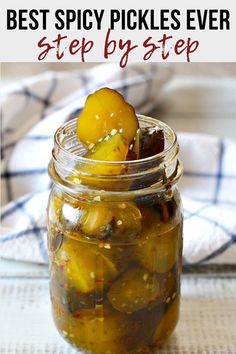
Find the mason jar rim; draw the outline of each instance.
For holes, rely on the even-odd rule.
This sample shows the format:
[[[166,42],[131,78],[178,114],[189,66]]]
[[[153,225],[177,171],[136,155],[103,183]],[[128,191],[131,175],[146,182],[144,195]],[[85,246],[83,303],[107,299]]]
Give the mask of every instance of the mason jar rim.
[[[77,162],[83,162],[87,164],[96,162],[96,164],[100,164],[104,166],[109,165],[127,165],[142,164],[146,162],[149,162],[156,159],[160,159],[166,155],[172,148],[176,146],[177,142],[177,137],[175,133],[172,128],[165,123],[157,119],[144,115],[140,114],[136,114],[139,120],[139,121],[147,123],[152,123],[154,127],[164,128],[166,132],[167,130],[171,136],[172,140],[171,144],[161,152],[157,154],[144,158],[135,160],[121,161],[94,160],[89,158],[85,158],[84,156],[74,154],[74,153],[64,148],[60,141],[60,136],[64,134],[65,130],[72,127],[77,125],[77,118],[72,119],[66,122],[56,130],[54,137],[56,143],[63,153],[70,159],[72,159]]]
[[[52,158],[49,167],[49,175],[55,183],[60,185],[69,192],[90,194],[99,192],[100,193],[118,195],[122,193],[133,193],[137,194],[146,193],[148,189],[152,190],[164,190],[167,186],[174,185],[178,181],[182,174],[182,165],[178,158],[179,147],[176,134],[168,125],[161,121],[141,114],[137,114],[141,127],[157,127],[164,130],[165,142],[169,142],[161,153],[143,159],[124,161],[108,161],[88,159],[80,155],[87,151],[77,137],[76,130],[77,118],[71,119],[58,128],[54,136],[54,147],[52,153]],[[90,167],[93,167],[96,163],[96,170],[102,171],[107,168],[114,168],[122,166],[121,172],[113,175],[104,173],[99,174],[91,173]],[[83,181],[87,180],[101,180],[100,186],[92,186],[92,184],[80,183],[81,179]],[[133,189],[125,190],[125,185],[129,180]],[[110,190],[102,187],[103,185],[113,186]],[[99,166],[103,167],[99,170]]]

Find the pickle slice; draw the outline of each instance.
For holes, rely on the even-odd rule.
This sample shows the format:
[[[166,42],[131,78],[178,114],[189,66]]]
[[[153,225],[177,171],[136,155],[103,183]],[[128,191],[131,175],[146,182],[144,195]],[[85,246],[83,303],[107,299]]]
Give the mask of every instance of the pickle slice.
[[[109,290],[107,295],[109,300],[113,307],[121,312],[129,314],[144,308],[152,301],[157,297],[160,291],[159,283],[156,276],[151,274],[146,270],[140,267],[134,267],[129,269],[124,273],[115,281],[114,281]]]
[[[170,225],[160,225],[159,228],[149,227],[144,230],[138,244],[134,246],[133,250],[133,254],[136,259],[140,264],[151,272],[165,273],[169,271],[174,265],[178,259],[179,255],[180,229],[179,224],[175,227],[171,227]]]
[[[121,161],[126,161],[126,156],[128,152],[128,143],[125,139],[120,133],[116,133],[115,135],[106,137],[102,142],[96,144],[84,157],[88,158],[88,159],[104,161],[108,162]],[[122,168],[122,165],[114,166],[99,165],[93,164],[89,169],[89,174],[102,175],[115,175],[119,174]]]
[[[135,203],[129,202],[123,203],[119,203],[112,205],[115,203],[109,203],[101,202],[96,204],[89,206],[87,211],[84,215],[82,219],[81,226],[81,231],[89,237],[100,239],[104,239],[116,242],[117,241],[127,243],[135,239],[137,235],[141,232],[142,226],[141,221],[142,215],[139,209]]]
[[[125,333],[127,325],[126,317],[113,309],[107,306],[102,305],[97,308],[93,310],[83,310],[75,314],[76,319],[75,321],[76,325],[82,324],[83,328],[83,336],[81,332],[81,337],[86,340],[96,339],[96,336],[100,338],[104,342],[119,338],[121,338]]]
[[[113,186],[114,182],[107,177],[110,176],[115,176],[120,174],[124,167],[122,163],[112,164],[112,162],[120,162],[125,161],[128,151],[129,146],[127,140],[119,133],[115,133],[117,134],[111,136],[107,136],[104,140],[98,143],[82,157],[92,160],[93,161],[87,161],[86,165],[80,166],[79,164],[77,167],[79,174],[77,175],[68,176],[67,180],[72,182],[76,184],[80,183],[88,185],[94,186],[101,189],[113,189],[117,186]],[[107,176],[106,180],[103,176]],[[95,162],[99,160],[99,163]],[[98,177],[102,175],[102,178]],[[116,182],[119,184],[119,181]]]
[[[74,337],[73,341],[78,347],[89,350],[97,354],[116,354],[125,353],[126,351],[124,347],[122,338],[124,337],[127,332],[129,323],[128,317],[106,306],[101,305],[100,309],[90,310],[83,310],[74,314],[71,319],[71,327],[70,331],[73,333]]]
[[[127,351],[124,345],[125,340],[123,340],[129,328],[129,318],[115,310],[108,304],[99,305],[94,309],[84,309],[76,310],[73,314],[66,312],[64,306],[54,297],[52,297],[53,317],[57,326],[64,338],[81,350],[88,350],[95,354],[117,354],[126,353]]]
[[[167,310],[165,314],[162,316],[160,320],[153,336],[153,344],[160,346],[169,336],[173,331],[178,321],[179,313],[180,300],[177,296],[175,300]]]
[[[96,248],[91,245],[82,244],[82,242],[71,241],[63,242],[62,246],[56,255],[55,262],[58,266],[58,270],[62,272],[64,281],[70,283],[72,287],[84,293],[88,293],[93,291],[96,289],[102,289],[107,286],[112,279],[117,276],[118,272],[114,263],[113,263],[100,252],[96,251]]]
[[[177,287],[177,279],[178,277],[177,270],[173,270],[166,273],[161,273],[158,277],[160,284],[161,289],[160,296],[160,300],[164,303],[169,305],[172,301],[176,298],[178,290]]]
[[[88,207],[87,210],[82,219],[81,228],[84,234],[88,236],[96,237],[97,239],[101,239],[109,235],[110,228],[110,224],[112,220],[113,216],[113,214],[107,203],[104,203],[100,202],[102,203],[97,203]]]
[[[95,160],[108,161],[122,161],[124,160],[123,156],[127,154],[127,145],[128,147],[127,140],[119,133],[117,132],[113,135],[109,135],[103,140],[95,145],[92,149],[88,151],[84,157]]]
[[[74,288],[62,280],[58,271],[56,274],[54,273],[50,283],[50,292],[53,298],[57,300],[60,304],[68,313],[72,313],[78,310],[85,309],[95,308],[96,304],[101,300],[98,293],[97,295],[95,292],[89,293],[83,293]]]
[[[112,238],[121,240],[125,243],[134,240],[141,231],[142,227],[141,220],[142,222],[142,215],[139,209],[135,203],[130,202],[126,203],[119,205],[124,207],[118,207],[114,208],[112,228]]]
[[[84,107],[78,118],[77,134],[80,140],[86,145],[92,143],[96,144],[100,139],[106,137],[114,129],[121,131],[123,135],[127,140],[130,143],[134,137],[139,125],[138,120],[135,113],[134,108],[125,101],[121,94],[114,90],[107,88],[101,88],[101,89],[88,96]]]
[[[150,306],[133,313],[134,314],[129,315],[131,323],[129,333],[127,333],[127,346],[131,353],[136,353],[136,351],[142,353],[150,353],[150,348],[149,346],[152,342],[152,338],[155,330],[160,319],[163,315],[165,310],[164,305],[158,305],[150,307]],[[147,351],[145,351],[145,346],[146,348]]]
[[[82,343],[82,347],[87,349],[91,351],[90,353],[97,354],[117,354],[126,353],[126,349],[123,342],[119,339],[112,339],[114,340],[106,341],[92,341],[84,343]]]

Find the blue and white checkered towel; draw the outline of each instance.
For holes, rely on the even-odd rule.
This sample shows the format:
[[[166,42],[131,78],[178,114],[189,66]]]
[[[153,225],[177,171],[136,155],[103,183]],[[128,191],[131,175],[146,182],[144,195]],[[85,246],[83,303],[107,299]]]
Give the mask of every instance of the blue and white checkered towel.
[[[47,173],[47,166],[51,153],[54,131],[68,118],[76,115],[83,106],[87,95],[99,87],[108,86],[119,90],[131,104],[135,106],[136,111],[146,114],[158,103],[159,95],[170,74],[169,68],[148,64],[131,65],[125,69],[121,69],[115,64],[103,64],[86,71],[55,73],[49,72],[18,83],[3,90],[1,96],[3,124],[2,159],[2,172],[1,179],[3,207],[1,217],[0,256],[20,260],[44,263],[48,262],[46,243],[46,207],[50,182]],[[236,263],[236,142],[228,140],[221,140],[215,137],[183,133],[177,135],[181,146],[181,155],[185,168],[185,173],[181,183],[185,218],[184,229],[184,259],[186,263],[195,264],[206,263]]]

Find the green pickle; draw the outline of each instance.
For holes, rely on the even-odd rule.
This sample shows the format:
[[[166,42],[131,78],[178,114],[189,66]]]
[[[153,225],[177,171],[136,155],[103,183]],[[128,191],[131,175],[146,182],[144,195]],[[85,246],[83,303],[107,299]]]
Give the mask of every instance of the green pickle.
[[[84,234],[89,237],[93,237],[101,239],[105,238],[109,239],[109,236],[112,236],[112,239],[121,240],[125,243],[126,241],[128,242],[136,237],[140,233],[141,229],[141,223],[142,215],[139,209],[134,203],[128,202],[126,203],[119,203],[114,208],[114,203],[98,203],[90,206],[86,211],[81,220],[81,229]]]
[[[150,273],[145,269],[140,267],[134,266],[133,268],[129,269],[120,276],[111,286],[108,292],[108,298],[113,307],[121,312],[130,314],[144,308],[148,306],[149,303],[155,300],[158,296],[160,292],[160,286],[158,281],[157,276]]]
[[[147,353],[153,348],[162,344],[173,330],[177,322],[179,305],[179,270],[181,238],[181,222],[175,226],[162,222],[155,206],[143,206],[133,202],[127,201],[120,203],[92,203],[90,208],[86,203],[78,203],[81,217],[77,231],[66,230],[60,233],[61,240],[52,251],[51,282],[51,290],[54,318],[59,330],[68,341],[81,350],[89,353],[100,354]],[[117,226],[117,220],[122,220],[122,229]],[[54,232],[50,237],[58,239],[58,233]],[[57,206],[60,207],[57,198]],[[71,207],[75,206],[72,201]]]
[[[67,239],[58,251],[55,257],[54,261],[57,266],[58,271],[61,272],[62,279],[66,279],[71,286],[79,291],[86,294],[102,287],[103,288],[107,287],[113,278],[114,279],[119,273],[118,265],[94,246],[88,244]]]
[[[124,137],[120,133],[116,133],[116,134],[112,136],[108,136],[108,140],[104,140],[96,144],[85,156],[87,158],[93,160],[99,160],[108,162],[117,161],[124,161],[128,152],[128,143]],[[120,165],[116,166],[108,166],[104,164],[97,166],[96,163],[92,163],[90,167],[85,170],[85,172],[95,175],[116,175],[120,173],[121,169]]]
[[[86,351],[93,352],[99,354],[113,354],[125,353],[125,335],[129,326],[129,319],[125,316],[111,308],[111,306],[107,303],[100,305],[93,309],[88,310],[84,309],[78,310],[73,313],[67,313],[63,307],[59,304],[55,298],[52,299],[54,319],[62,335],[74,345]]]
[[[76,136],[82,146],[84,161],[73,161],[72,154],[67,154],[62,150],[63,158],[71,159],[63,170],[58,147],[54,151],[54,159],[55,169],[50,173],[55,182],[50,195],[48,210],[48,245],[50,257],[50,291],[54,321],[60,333],[66,340],[83,353],[94,354],[138,354],[151,353],[153,349],[163,344],[174,329],[178,320],[180,295],[180,278],[182,254],[182,216],[178,190],[171,185],[177,173],[177,167],[168,183],[164,171],[166,160],[150,161],[154,155],[162,154],[166,146],[166,137],[175,134],[165,134],[165,126],[154,123],[140,127],[138,117],[133,108],[114,90],[103,88],[88,98],[74,130],[67,135],[67,130],[63,129],[63,139],[57,139],[56,142],[66,139],[67,148],[73,147],[72,152],[77,151],[72,139]],[[176,159],[178,147],[176,144],[176,153],[172,154]]]
[[[174,227],[170,225],[155,226],[151,225],[146,227],[143,232],[137,245],[135,246],[133,251],[137,260],[140,264],[151,272],[164,273],[168,272],[174,265],[178,257],[179,251],[179,245],[180,239],[179,235],[180,229],[178,225]]]
[[[75,342],[77,345],[79,344],[86,349],[95,350],[99,353],[110,352],[119,352],[120,348],[119,343],[125,335],[126,331],[126,327],[128,326],[127,319],[121,314],[104,306],[100,309],[90,310],[83,310],[75,315],[72,319],[71,324],[73,330],[74,327],[75,338]],[[77,339],[78,337],[79,341],[76,343]],[[99,337],[101,341],[97,341]]]

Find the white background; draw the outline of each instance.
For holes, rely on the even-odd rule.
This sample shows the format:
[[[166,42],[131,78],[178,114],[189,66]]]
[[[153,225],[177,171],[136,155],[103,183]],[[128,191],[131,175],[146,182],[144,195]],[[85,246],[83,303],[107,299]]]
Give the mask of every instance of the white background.
[[[192,40],[198,39],[201,42],[196,52],[191,55],[191,61],[196,62],[225,62],[236,61],[236,53],[235,36],[236,32],[235,28],[236,24],[236,3],[234,0],[216,1],[209,0],[189,1],[172,1],[164,0],[160,1],[150,0],[143,2],[139,2],[131,0],[127,1],[121,0],[117,3],[103,0],[98,1],[88,0],[82,3],[72,0],[51,2],[43,0],[39,1],[33,0],[24,0],[24,2],[20,2],[16,0],[8,0],[1,4],[0,22],[1,30],[1,50],[0,57],[1,61],[28,62],[38,61],[37,57],[41,50],[37,49],[37,43],[43,36],[47,36],[50,40],[55,39],[58,33],[54,26],[54,13],[57,8],[67,9],[71,8],[78,9],[100,9],[104,8],[106,10],[103,18],[103,29],[100,31],[93,29],[89,31],[77,31],[76,28],[68,32],[65,29],[59,32],[63,35],[68,35],[68,43],[74,39],[80,39],[84,36],[89,39],[93,39],[95,43],[93,50],[86,55],[86,62],[98,62],[105,61],[103,54],[103,47],[105,35],[108,27],[110,8],[118,8],[135,9],[139,8],[148,9],[152,8],[157,10],[162,9],[173,9],[178,8],[181,12],[181,29],[177,31],[140,31],[136,30],[132,31],[122,31],[118,29],[112,33],[112,37],[117,39],[122,38],[131,38],[133,42],[141,45],[129,55],[129,62],[141,62],[145,51],[141,46],[143,40],[150,36],[157,40],[162,38],[163,32],[173,36],[175,41],[181,38],[186,39],[191,36]],[[185,18],[186,8],[203,9],[226,9],[230,10],[231,15],[230,19],[231,27],[230,31],[222,30],[186,31],[186,25]],[[47,31],[38,30],[34,31],[30,30],[6,30],[6,9],[10,8],[16,9],[20,8],[31,9],[51,8],[48,15]],[[80,62],[82,57],[78,54],[73,56],[66,52],[61,61],[72,62]],[[176,56],[172,51],[167,61],[186,61],[186,56],[182,55]],[[110,57],[108,61],[119,62],[121,54],[119,50]],[[54,50],[53,49],[43,61],[57,61]],[[150,61],[162,61],[159,51],[151,57]]]

